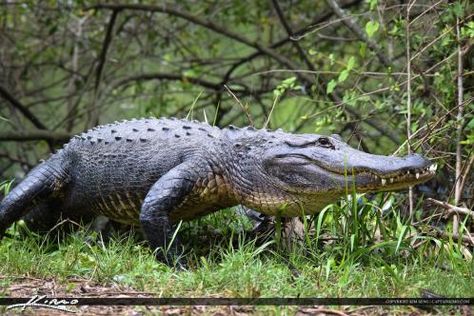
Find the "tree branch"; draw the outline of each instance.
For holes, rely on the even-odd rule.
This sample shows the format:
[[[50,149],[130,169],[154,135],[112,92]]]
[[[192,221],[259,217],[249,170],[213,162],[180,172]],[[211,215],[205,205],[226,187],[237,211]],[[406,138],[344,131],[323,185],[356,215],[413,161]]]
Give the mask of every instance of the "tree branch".
[[[272,3],[282,24],[287,32],[289,38],[292,38],[294,35],[289,25],[285,19],[277,0],[272,0]],[[367,118],[365,121],[380,132],[386,135],[393,141],[396,143],[399,143],[400,139],[393,133],[390,132],[384,128],[379,124],[373,120]],[[305,62],[310,70],[315,71],[314,67],[307,57],[305,53],[297,41],[291,41],[296,48],[301,57]],[[354,110],[347,108],[345,110],[351,114],[359,119],[362,117]],[[337,96],[333,95],[333,100],[341,104],[342,104],[342,100]],[[323,93],[324,93],[324,89],[320,89]],[[338,6],[339,10],[343,10]]]
[[[280,21],[288,35],[289,38],[292,38],[294,35],[292,30],[290,26],[286,20],[283,13],[277,0],[271,0],[273,6],[275,10]],[[296,48],[301,58],[305,63],[310,70],[314,71],[315,69],[313,65],[300,45],[298,41],[292,41],[293,46]]]
[[[18,100],[14,97],[1,85],[0,86],[0,96],[1,96],[6,100],[15,108],[19,110],[35,127],[42,130],[46,130],[47,128],[37,119],[35,115]]]
[[[435,234],[435,236],[445,238],[452,238],[455,242],[460,241],[471,245],[474,246],[474,237],[472,234],[460,235],[456,233],[450,233],[443,231],[437,227],[431,226],[430,226],[433,230]]]
[[[99,56],[95,80],[94,89],[96,92],[99,88],[102,75],[103,69],[105,65],[107,52],[111,42],[112,38],[112,33],[115,22],[118,14],[120,10],[113,10],[108,24],[102,47],[102,49]]]
[[[173,80],[187,82],[205,87],[206,88],[218,91],[224,89],[223,85],[210,82],[199,78],[189,77],[184,76],[180,74],[168,73],[143,73],[145,74],[140,74],[128,76],[111,83],[111,89],[114,89],[120,86],[125,85],[131,82],[137,81],[152,80]]]
[[[117,16],[121,9],[116,9],[118,10],[113,10],[107,27],[101,51],[99,56],[95,79],[93,100],[91,103],[91,109],[90,113],[91,117],[90,122],[90,127],[97,125],[99,117],[99,112],[96,106],[99,89],[103,71],[106,61],[106,55],[112,39],[112,33]]]
[[[208,29],[232,39],[255,49],[263,54],[270,56],[281,64],[289,68],[295,70],[299,68],[298,66],[289,59],[279,54],[272,49],[264,46],[255,41],[250,40],[239,34],[231,31],[220,25],[214,23],[208,20],[202,19],[187,12],[179,10],[168,5],[154,5],[132,4],[99,4],[88,7],[84,10],[101,9],[107,9],[116,11],[119,10],[131,10],[153,12],[159,12],[182,18],[194,24],[200,25]],[[313,77],[302,74],[299,74],[304,81],[313,82]]]
[[[231,79],[229,79],[232,74],[237,68],[246,63],[264,54],[260,50],[244,57],[230,67],[226,74],[224,78],[223,84],[227,83]],[[293,33],[293,36],[299,36],[299,34],[306,33],[308,29],[312,29],[312,26],[319,24],[324,21],[328,20],[334,13],[331,11],[326,11],[312,21],[309,26],[304,27],[299,29]],[[288,36],[276,42],[269,47],[273,49],[278,48],[291,41],[292,41],[292,37]],[[355,5],[361,2],[361,0],[354,0],[352,1],[345,1],[340,5],[345,8]]]
[[[459,16],[456,19],[456,38],[458,43],[457,78],[457,100],[458,112],[456,118],[456,154],[455,177],[455,192],[454,201],[455,205],[458,205],[462,196],[462,189],[461,184],[463,183],[462,174],[462,145],[461,141],[463,136],[464,106],[463,98],[464,100],[463,75],[463,59],[461,38],[460,23]],[[459,220],[457,215],[453,217],[453,232],[457,233],[459,229]]]
[[[351,31],[356,34],[359,39],[367,44],[367,45],[377,56],[380,61],[384,66],[389,67],[391,63],[386,56],[381,50],[379,46],[372,40],[368,38],[364,32],[353,18],[345,13],[344,11],[335,0],[325,0],[334,12]]]
[[[460,207],[452,205],[446,202],[440,201],[432,198],[428,198],[427,201],[431,202],[437,205],[442,207],[448,211],[448,215],[452,215],[463,214],[469,216],[471,216],[474,220],[474,211],[464,207]]]
[[[17,141],[17,142],[45,140],[51,142],[64,142],[70,139],[72,136],[71,134],[63,132],[56,132],[44,130],[33,130],[25,132],[0,132],[0,141]]]
[[[386,126],[385,126],[381,124],[375,120],[368,118],[364,118],[355,110],[349,107],[345,107],[344,110],[353,116],[360,121],[362,121],[368,124],[385,136],[386,136],[396,144],[400,144],[401,142],[400,137]],[[340,100],[339,102],[341,103],[344,101]]]

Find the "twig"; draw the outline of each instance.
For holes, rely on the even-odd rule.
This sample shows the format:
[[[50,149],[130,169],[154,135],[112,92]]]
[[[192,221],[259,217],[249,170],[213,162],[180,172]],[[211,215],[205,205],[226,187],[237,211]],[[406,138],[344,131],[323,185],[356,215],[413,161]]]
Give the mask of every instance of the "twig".
[[[228,92],[237,102],[241,107],[245,114],[250,125],[253,126],[254,126],[254,123],[248,110],[240,101],[227,85],[224,85],[225,88]]]
[[[470,170],[474,164],[474,155],[471,155],[470,159],[466,166],[462,176],[461,175],[462,180],[460,186],[460,191],[462,191],[465,185],[465,181],[467,180]]]
[[[461,142],[463,127],[463,123],[464,119],[463,114],[464,110],[463,95],[463,80],[462,76],[463,72],[463,58],[461,40],[460,29],[460,25],[459,16],[456,19],[456,37],[458,44],[458,58],[457,81],[457,97],[458,111],[456,119],[457,126],[456,129],[456,155],[455,178],[455,192],[454,203],[457,207],[460,201],[462,193],[462,189],[461,184],[463,183],[462,174],[462,149]],[[459,231],[459,219],[457,215],[453,215],[453,233],[457,234]]]
[[[1,85],[0,86],[0,96],[2,97],[9,102],[12,106],[20,111],[35,127],[42,130],[47,130],[46,126],[41,123],[35,115],[18,100],[12,95],[8,92],[6,88]]]
[[[95,79],[93,101],[92,99],[91,106],[89,126],[90,127],[97,125],[99,117],[99,112],[96,105],[103,71],[106,61],[107,52],[111,42],[112,38],[112,34],[115,23],[117,16],[121,9],[113,10],[108,24],[101,51],[99,57],[98,64],[96,70],[96,75]]]
[[[273,0],[271,1],[279,19],[285,30],[290,38],[292,38],[294,34],[290,26],[286,20],[283,13],[277,0]],[[298,53],[307,66],[311,71],[314,71],[315,69],[313,65],[300,45],[298,41],[292,41],[293,46],[297,49]]]
[[[199,85],[206,88],[218,91],[222,90],[222,85],[211,82],[200,78],[188,77],[178,73],[144,73],[142,74],[131,75],[120,79],[116,81],[111,83],[109,90],[113,90],[120,86],[136,81],[153,80],[174,80],[178,81],[189,82],[193,84]]]
[[[408,73],[407,80],[407,142],[408,154],[412,153],[411,152],[411,146],[410,142],[411,134],[411,109],[412,105],[411,98],[411,60],[410,55],[411,57],[410,36],[410,25],[409,21],[410,15],[410,11],[415,1],[411,2],[413,3],[408,3],[406,14],[406,49],[407,71],[407,75]],[[413,217],[414,210],[413,193],[413,187],[410,185],[408,194],[409,193],[408,197],[409,203],[409,213],[410,221],[412,221]]]
[[[346,26],[348,28],[362,41],[366,43],[369,48],[374,52],[380,61],[384,66],[389,67],[391,63],[386,56],[379,47],[376,42],[366,36],[366,35],[357,23],[351,16],[347,15],[344,11],[335,0],[325,0],[334,12],[342,21]]]
[[[446,202],[440,201],[432,198],[428,198],[427,201],[431,202],[437,205],[442,207],[448,211],[448,215],[463,214],[469,216],[471,216],[474,220],[474,211],[464,207],[460,207],[452,205]]]
[[[271,116],[276,105],[279,99],[279,98],[280,97],[276,96],[272,105],[271,109],[269,113],[266,121],[263,127],[264,129],[267,128],[267,127],[270,122]]]
[[[444,238],[451,238],[455,241],[461,241],[467,243],[468,243],[474,246],[474,240],[473,236],[469,234],[467,235],[459,236],[459,234],[449,233],[443,231],[436,227],[432,226],[429,226],[435,231],[436,235],[436,236]]]
[[[33,130],[25,132],[0,132],[0,141],[31,141],[44,140],[56,142],[56,141],[61,142],[68,140],[72,135],[68,133],[60,132],[56,132],[44,130]]]
[[[260,51],[261,53],[271,57],[283,65],[292,69],[296,69],[300,68],[288,58],[278,53],[274,50],[270,48],[262,46],[259,42],[250,40],[239,33],[231,31],[221,25],[219,25],[210,20],[201,18],[188,12],[180,10],[169,5],[157,5],[135,4],[115,4],[102,3],[87,7],[84,10],[91,10],[106,9],[115,11],[120,10],[130,10],[152,12],[158,12],[181,18],[195,24],[206,28],[214,32],[225,36],[236,41]],[[314,82],[313,78],[309,76],[302,76],[303,81]]]
[[[441,34],[425,46],[419,51],[414,55],[412,56],[412,60],[413,60],[419,56],[425,51],[435,44],[435,43],[443,37],[447,35],[452,31],[454,27],[452,25],[451,27],[447,27]],[[456,20],[460,22],[456,24],[459,25],[459,23],[463,23],[465,21],[469,21],[474,15],[474,14],[471,14],[469,15],[461,20],[460,21],[458,17]]]
[[[231,66],[224,76],[223,83],[227,83],[229,81],[232,74],[238,68],[246,63],[251,61],[256,58],[263,55],[263,52],[257,51],[242,58],[237,62]],[[306,32],[311,32],[315,26],[329,19],[333,15],[333,11],[327,11],[316,17],[309,25],[297,30],[293,34],[295,35],[304,36]],[[276,42],[269,47],[273,49],[278,48],[291,41],[296,39],[289,36]],[[353,1],[344,1],[341,3],[341,7],[346,8],[357,4],[361,2],[361,0],[357,0]]]

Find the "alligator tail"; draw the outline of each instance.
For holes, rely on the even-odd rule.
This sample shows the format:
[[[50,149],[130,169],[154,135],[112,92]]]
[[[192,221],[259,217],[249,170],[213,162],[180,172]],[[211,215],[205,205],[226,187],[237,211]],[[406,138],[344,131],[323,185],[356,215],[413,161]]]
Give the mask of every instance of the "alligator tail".
[[[42,163],[30,171],[24,180],[13,189],[3,200],[0,204],[0,238],[3,237],[5,231],[8,227],[28,213],[35,205],[54,196],[62,190],[67,180],[67,174],[61,158],[57,155],[53,155],[50,159]]]

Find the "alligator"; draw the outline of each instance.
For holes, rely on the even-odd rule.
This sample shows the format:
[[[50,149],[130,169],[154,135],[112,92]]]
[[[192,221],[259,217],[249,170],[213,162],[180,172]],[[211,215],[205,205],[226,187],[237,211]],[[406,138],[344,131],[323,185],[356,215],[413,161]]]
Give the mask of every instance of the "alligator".
[[[79,218],[92,214],[104,215],[117,222],[140,226],[158,260],[169,263],[177,254],[179,242],[174,233],[174,227],[182,220],[191,220],[218,210],[240,204],[269,216],[296,217],[315,213],[354,190],[358,192],[395,191],[427,181],[435,175],[436,165],[420,155],[414,154],[402,157],[374,155],[352,148],[337,135],[325,136],[314,134],[292,134],[279,130],[273,131],[251,127],[239,128],[232,126],[220,128],[199,122],[182,119],[149,118],[130,120],[99,126],[74,137],[58,151],[33,169],[0,203],[0,236],[4,235],[6,229],[22,217],[31,227],[38,223],[54,225],[60,217]]]

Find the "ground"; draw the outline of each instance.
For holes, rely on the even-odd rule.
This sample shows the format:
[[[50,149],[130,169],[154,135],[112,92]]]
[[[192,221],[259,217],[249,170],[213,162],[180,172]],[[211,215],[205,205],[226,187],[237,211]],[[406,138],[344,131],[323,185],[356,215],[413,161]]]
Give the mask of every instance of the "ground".
[[[40,236],[25,230],[20,222],[9,230],[11,236],[0,241],[0,297],[30,297],[37,294],[52,297],[419,297],[428,292],[445,297],[474,297],[474,263],[471,249],[451,240],[441,240],[415,230],[393,214],[378,217],[366,205],[354,213],[342,205],[327,210],[315,218],[311,229],[305,229],[302,240],[290,245],[282,241],[278,225],[275,233],[267,239],[256,239],[247,232],[250,227],[248,220],[243,219],[230,209],[181,226],[181,233],[187,249],[186,260],[188,267],[184,272],[156,261],[147,245],[133,233],[115,234],[106,242],[101,235],[82,228],[65,236]],[[272,315],[414,315],[437,314],[472,315],[471,307],[451,307],[424,309],[408,306],[382,307],[372,306],[307,306],[303,307],[253,306],[162,306],[79,306],[79,315],[104,314],[131,315],[153,315],[159,311],[166,315],[245,315],[249,314]],[[26,313],[50,315],[62,313],[35,309]],[[359,227],[350,219],[355,213]],[[5,312],[5,307],[0,307],[0,312]],[[375,226],[378,221],[384,226]]]
[[[249,315],[257,314],[264,315],[272,314],[295,315],[301,316],[306,315],[381,315],[396,314],[400,315],[407,314],[414,316],[421,315],[431,315],[442,314],[444,310],[436,308],[397,307],[385,308],[374,306],[317,306],[289,307],[217,306],[213,307],[207,306],[112,306],[82,306],[74,308],[76,314],[40,308],[29,308],[20,314],[25,315],[150,315],[158,313],[165,315]],[[137,291],[129,287],[115,284],[102,285],[90,280],[75,278],[68,279],[66,284],[50,278],[45,279],[29,277],[21,277],[13,279],[9,277],[0,277],[3,284],[7,278],[10,284],[3,294],[10,297],[30,297],[34,295],[46,295],[50,297],[99,297],[103,298],[112,297],[154,297],[157,293]],[[451,313],[462,315],[472,315],[472,308],[468,307],[451,308]],[[16,315],[21,313],[17,310],[10,310],[3,315]]]

